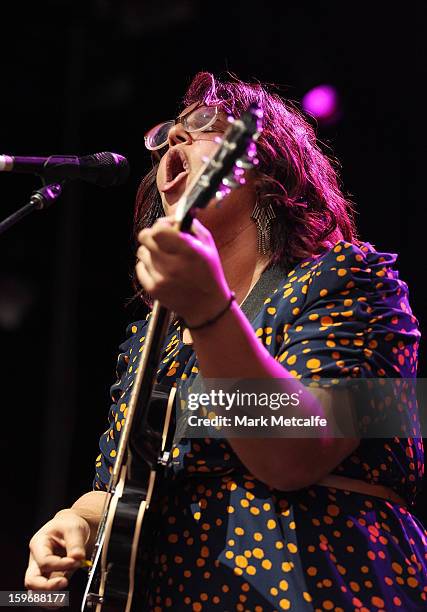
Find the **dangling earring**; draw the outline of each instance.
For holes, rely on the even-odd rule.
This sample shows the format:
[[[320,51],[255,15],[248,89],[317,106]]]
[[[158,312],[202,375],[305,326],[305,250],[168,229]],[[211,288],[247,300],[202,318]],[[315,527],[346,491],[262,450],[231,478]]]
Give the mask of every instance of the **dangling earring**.
[[[251,215],[251,218],[255,223],[257,227],[258,239],[258,251],[263,254],[267,254],[270,250],[270,228],[271,222],[276,216],[274,209],[271,203],[266,206],[260,206],[258,199]]]

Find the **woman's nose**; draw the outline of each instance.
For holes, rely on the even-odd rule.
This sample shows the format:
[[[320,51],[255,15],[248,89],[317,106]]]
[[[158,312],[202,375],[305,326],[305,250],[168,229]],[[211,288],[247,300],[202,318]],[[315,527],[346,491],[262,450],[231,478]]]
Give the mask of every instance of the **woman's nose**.
[[[169,147],[182,143],[187,143],[191,142],[191,137],[189,133],[185,130],[182,123],[177,123],[169,130],[168,137],[168,141]]]

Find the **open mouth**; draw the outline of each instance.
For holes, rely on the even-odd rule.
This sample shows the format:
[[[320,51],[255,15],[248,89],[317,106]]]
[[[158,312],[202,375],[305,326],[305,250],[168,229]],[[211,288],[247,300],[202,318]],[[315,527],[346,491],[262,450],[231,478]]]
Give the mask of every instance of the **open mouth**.
[[[164,192],[170,191],[176,187],[189,173],[189,166],[187,158],[181,150],[172,148],[168,151],[166,162],[166,182],[160,190]]]

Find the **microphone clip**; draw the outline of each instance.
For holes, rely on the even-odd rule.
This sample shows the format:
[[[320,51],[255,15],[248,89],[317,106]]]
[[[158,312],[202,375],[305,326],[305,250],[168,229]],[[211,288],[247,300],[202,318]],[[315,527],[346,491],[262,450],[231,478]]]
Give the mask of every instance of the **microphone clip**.
[[[51,206],[62,194],[64,181],[63,183],[53,183],[42,186],[41,188],[33,192],[29,202],[7,218],[0,222],[0,235],[4,233],[22,219],[35,210],[44,210]]]

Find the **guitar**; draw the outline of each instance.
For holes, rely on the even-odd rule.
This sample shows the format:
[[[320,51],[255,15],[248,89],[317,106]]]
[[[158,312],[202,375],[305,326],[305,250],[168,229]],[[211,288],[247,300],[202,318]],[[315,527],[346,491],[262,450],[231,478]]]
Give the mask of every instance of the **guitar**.
[[[126,420],[121,432],[114,465],[108,486],[106,500],[89,567],[89,574],[81,608],[82,612],[95,609],[95,612],[128,612],[147,609],[143,589],[154,530],[155,510],[163,474],[170,463],[174,430],[174,398],[176,389],[154,384],[164,341],[173,313],[156,301],[153,306],[142,353],[137,364]],[[257,164],[255,143],[261,132],[262,111],[253,104],[239,119],[231,120],[216,152],[202,167],[178,202],[175,218],[177,230],[189,232],[196,209],[204,208],[213,199],[220,200],[234,188],[245,182],[243,172]]]

